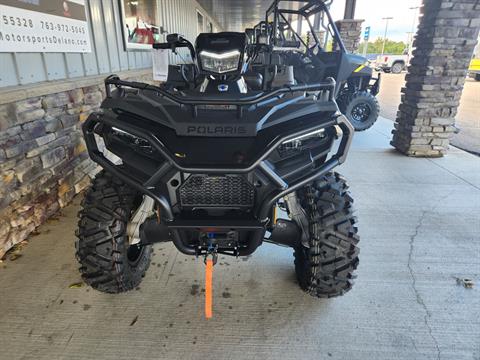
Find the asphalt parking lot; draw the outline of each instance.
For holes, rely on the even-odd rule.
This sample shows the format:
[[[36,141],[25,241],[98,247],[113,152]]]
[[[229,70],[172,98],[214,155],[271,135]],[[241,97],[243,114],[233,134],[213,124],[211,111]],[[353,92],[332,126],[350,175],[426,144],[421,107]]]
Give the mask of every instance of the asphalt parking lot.
[[[454,134],[451,144],[459,148],[476,154],[480,154],[480,82],[467,77],[456,119],[456,125],[460,130],[459,134]],[[380,115],[388,119],[394,120],[401,100],[401,89],[405,83],[405,73],[399,74],[395,74],[381,73],[382,81],[378,97],[380,102],[381,110]]]

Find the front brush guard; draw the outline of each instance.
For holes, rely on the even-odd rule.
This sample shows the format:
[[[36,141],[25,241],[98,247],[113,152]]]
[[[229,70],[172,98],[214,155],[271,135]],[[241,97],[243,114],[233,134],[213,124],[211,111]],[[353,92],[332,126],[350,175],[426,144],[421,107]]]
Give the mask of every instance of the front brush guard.
[[[179,165],[157,137],[135,126],[121,122],[117,122],[100,114],[91,114],[82,127],[88,151],[91,159],[116,176],[142,193],[153,198],[162,210],[163,217],[168,221],[174,221],[172,209],[167,199],[156,191],[154,184],[165,174],[173,168],[186,173],[233,174],[245,174],[257,169],[278,185],[278,189],[267,197],[258,209],[256,216],[261,222],[267,222],[271,209],[279,199],[305,185],[328,172],[345,161],[352,139],[354,131],[353,127],[347,119],[341,114],[336,114],[336,118],[317,126],[305,129],[281,138],[271,144],[263,154],[254,162],[250,166],[242,168],[216,167],[186,167]],[[277,174],[268,164],[265,159],[282,143],[313,131],[336,125],[342,130],[342,138],[337,151],[334,155],[311,174],[292,183],[288,183]],[[106,158],[104,154],[99,150],[95,137],[95,128],[100,124],[117,128],[148,141],[166,160],[146,182],[140,182],[127,172]]]

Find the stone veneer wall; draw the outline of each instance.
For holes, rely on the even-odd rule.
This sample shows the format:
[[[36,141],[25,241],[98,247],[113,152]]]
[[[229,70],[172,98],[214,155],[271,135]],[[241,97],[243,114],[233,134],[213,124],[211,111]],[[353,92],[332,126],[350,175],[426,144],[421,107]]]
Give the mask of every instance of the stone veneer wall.
[[[315,33],[319,41],[319,45],[323,48],[325,44],[324,45],[325,35],[326,32],[323,30],[318,30],[320,31],[315,31]],[[309,39],[308,45],[310,46],[314,45],[315,41],[313,36],[309,31],[308,36],[308,41]]]
[[[338,29],[343,42],[348,52],[354,53],[358,50],[360,42],[362,24],[365,20],[355,19],[345,19],[334,22]],[[334,41],[333,49],[337,49],[338,45]]]
[[[391,144],[399,151],[410,156],[433,157],[444,156],[449,146],[449,141],[454,131],[455,118],[472,54],[477,41],[480,25],[480,4],[478,0],[423,0],[422,16],[414,43],[415,48],[406,77],[406,84],[402,91],[402,101],[399,107]]]
[[[27,86],[10,90],[0,89],[0,259],[9,248],[24,239],[51,216],[71,201],[73,197],[88,186],[91,178],[98,170],[96,164],[89,159],[81,131],[81,125],[92,111],[98,110],[104,95],[103,76],[76,81],[65,81],[52,84]],[[121,77],[147,81],[151,80],[151,70],[125,72]]]

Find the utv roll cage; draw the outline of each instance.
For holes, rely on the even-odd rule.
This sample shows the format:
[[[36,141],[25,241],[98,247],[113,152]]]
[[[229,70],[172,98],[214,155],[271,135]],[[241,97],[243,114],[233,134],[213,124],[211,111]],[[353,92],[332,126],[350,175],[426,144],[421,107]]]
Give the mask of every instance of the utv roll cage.
[[[258,37],[262,35],[262,34],[266,34],[268,33],[267,30],[268,23],[265,21],[260,21],[259,23],[254,26],[253,30],[254,42],[256,42],[258,41]]]
[[[338,30],[329,11],[329,6],[332,1],[312,0],[274,0],[266,12],[265,20],[258,24],[269,24],[270,26],[259,27],[265,30],[268,38],[271,45],[276,46],[281,45],[282,35],[284,29],[288,29],[301,44],[306,47],[307,52],[313,52],[316,47],[320,51],[325,51],[320,45],[321,43],[316,33],[316,30],[311,20],[312,16],[316,16],[320,17],[319,22],[325,30],[327,30],[334,39],[340,50],[346,54],[347,51]],[[288,15],[297,15],[299,21],[303,17],[306,21],[310,29],[310,33],[314,40],[314,44],[310,47],[292,26]],[[327,27],[323,24],[324,16],[327,16],[328,23]],[[299,5],[299,9],[291,9],[292,5]],[[288,8],[284,5],[289,5]]]
[[[340,110],[352,123],[357,131],[364,131],[374,124],[378,117],[379,107],[378,100],[374,97],[379,93],[380,75],[374,78],[372,69],[364,57],[348,52],[329,11],[330,0],[274,0],[267,10],[264,18],[246,35],[251,37],[251,43],[248,53],[252,57],[254,66],[261,69],[261,66],[290,66],[293,71],[293,78],[300,83],[315,82],[327,77],[334,77],[337,83],[336,94],[336,100]],[[309,28],[306,37],[302,35],[301,24],[306,24]],[[329,39],[333,39],[333,45],[330,49]],[[301,26],[295,26],[294,21]]]

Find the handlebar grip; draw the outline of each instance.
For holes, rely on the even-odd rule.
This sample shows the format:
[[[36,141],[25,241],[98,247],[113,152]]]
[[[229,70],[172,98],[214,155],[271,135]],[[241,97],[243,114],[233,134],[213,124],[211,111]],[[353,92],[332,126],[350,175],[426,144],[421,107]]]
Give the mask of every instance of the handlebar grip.
[[[169,49],[173,50],[177,48],[188,48],[191,56],[192,60],[195,60],[196,56],[194,47],[193,46],[188,40],[184,39],[184,40],[178,42],[170,43],[155,43],[151,46],[155,49]]]
[[[156,43],[152,44],[152,46],[154,49],[171,49],[171,44],[169,43]]]

